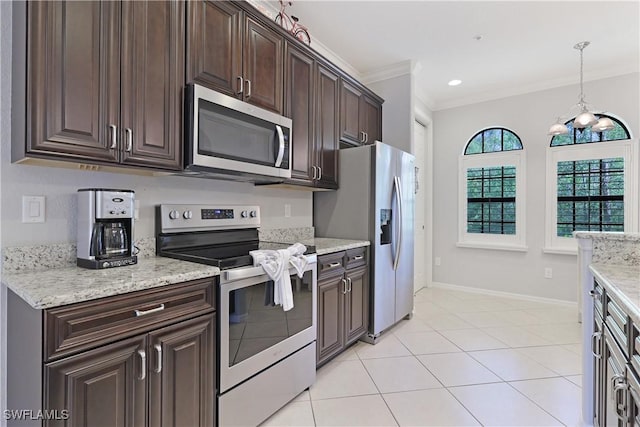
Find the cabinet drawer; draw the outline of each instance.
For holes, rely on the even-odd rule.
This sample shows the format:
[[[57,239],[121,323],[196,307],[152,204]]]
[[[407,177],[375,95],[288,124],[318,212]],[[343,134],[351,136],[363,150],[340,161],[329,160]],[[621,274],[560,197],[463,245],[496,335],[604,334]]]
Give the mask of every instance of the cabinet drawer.
[[[603,315],[604,305],[605,297],[604,299],[605,292],[602,286],[594,280],[594,285],[592,290],[590,293],[593,300],[594,307],[594,311],[596,315],[600,316],[600,318],[604,318]]]
[[[346,251],[345,259],[345,263],[346,269],[349,269],[364,265],[365,265],[367,261],[366,254],[366,247],[362,247],[358,248],[352,249]]]
[[[615,339],[621,347],[626,356],[628,356],[628,318],[622,309],[620,309],[616,302],[607,297],[606,302],[606,315],[605,322]]]
[[[54,359],[110,342],[145,332],[183,319],[213,311],[215,307],[214,278],[194,281],[84,302],[45,311],[44,320],[45,360]]]
[[[319,276],[324,276],[336,274],[342,274],[344,270],[343,260],[345,255],[344,251],[334,253],[325,255],[323,255],[318,257],[318,272]]]

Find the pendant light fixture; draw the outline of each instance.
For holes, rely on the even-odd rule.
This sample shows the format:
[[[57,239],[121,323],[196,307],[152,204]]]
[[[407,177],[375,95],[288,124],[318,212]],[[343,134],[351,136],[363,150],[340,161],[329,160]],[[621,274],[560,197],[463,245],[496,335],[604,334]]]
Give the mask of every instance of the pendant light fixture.
[[[613,121],[605,117],[599,119],[589,110],[588,105],[584,98],[583,81],[583,51],[591,43],[588,41],[584,41],[576,44],[573,48],[580,51],[580,93],[579,102],[568,111],[570,111],[577,107],[578,113],[572,124],[573,128],[578,129],[583,129],[589,127],[594,131],[601,132],[615,128]],[[569,132],[567,126],[563,124],[559,116],[556,122],[550,128],[548,134],[554,136],[568,134]]]

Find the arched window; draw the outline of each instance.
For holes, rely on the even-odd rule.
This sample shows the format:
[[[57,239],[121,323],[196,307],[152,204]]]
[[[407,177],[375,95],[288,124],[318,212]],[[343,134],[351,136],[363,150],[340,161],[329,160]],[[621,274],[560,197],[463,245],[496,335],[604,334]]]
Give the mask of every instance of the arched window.
[[[571,120],[565,123],[569,129],[569,134],[552,136],[547,157],[547,220],[545,248],[548,252],[573,252],[577,251],[573,231],[597,231],[612,232],[637,231],[637,210],[636,206],[638,178],[634,160],[638,155],[637,141],[632,141],[630,132],[621,119],[605,114],[596,114],[596,118],[607,117],[616,125],[613,129],[600,132],[596,132],[589,128],[581,129],[573,129]]]
[[[523,179],[524,173],[523,146],[520,138],[512,131],[503,127],[491,127],[479,131],[469,139],[460,160],[460,191],[459,246],[520,250],[525,250],[524,229],[524,190]]]

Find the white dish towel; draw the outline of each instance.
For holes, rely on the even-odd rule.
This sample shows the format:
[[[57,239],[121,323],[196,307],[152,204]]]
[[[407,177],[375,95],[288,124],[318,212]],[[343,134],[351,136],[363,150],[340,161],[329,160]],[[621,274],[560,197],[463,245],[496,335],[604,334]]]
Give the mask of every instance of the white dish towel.
[[[261,266],[266,273],[274,282],[274,303],[277,305],[282,305],[284,311],[288,311],[294,307],[293,296],[289,271],[290,265],[294,268],[298,276],[302,278],[308,260],[303,255],[307,248],[298,242],[286,249],[274,250],[260,250],[250,251],[250,254],[253,258],[254,266]]]

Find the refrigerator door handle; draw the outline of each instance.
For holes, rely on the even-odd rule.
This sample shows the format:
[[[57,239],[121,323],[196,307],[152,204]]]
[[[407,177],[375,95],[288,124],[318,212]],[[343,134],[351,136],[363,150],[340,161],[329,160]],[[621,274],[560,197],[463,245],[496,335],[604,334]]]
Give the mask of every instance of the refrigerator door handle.
[[[396,215],[398,227],[395,234],[397,235],[396,244],[395,255],[393,263],[393,269],[397,271],[398,263],[400,258],[400,254],[402,241],[402,234],[403,204],[402,195],[401,182],[399,177],[395,176],[394,179],[395,194],[397,201],[398,211],[398,215]]]

